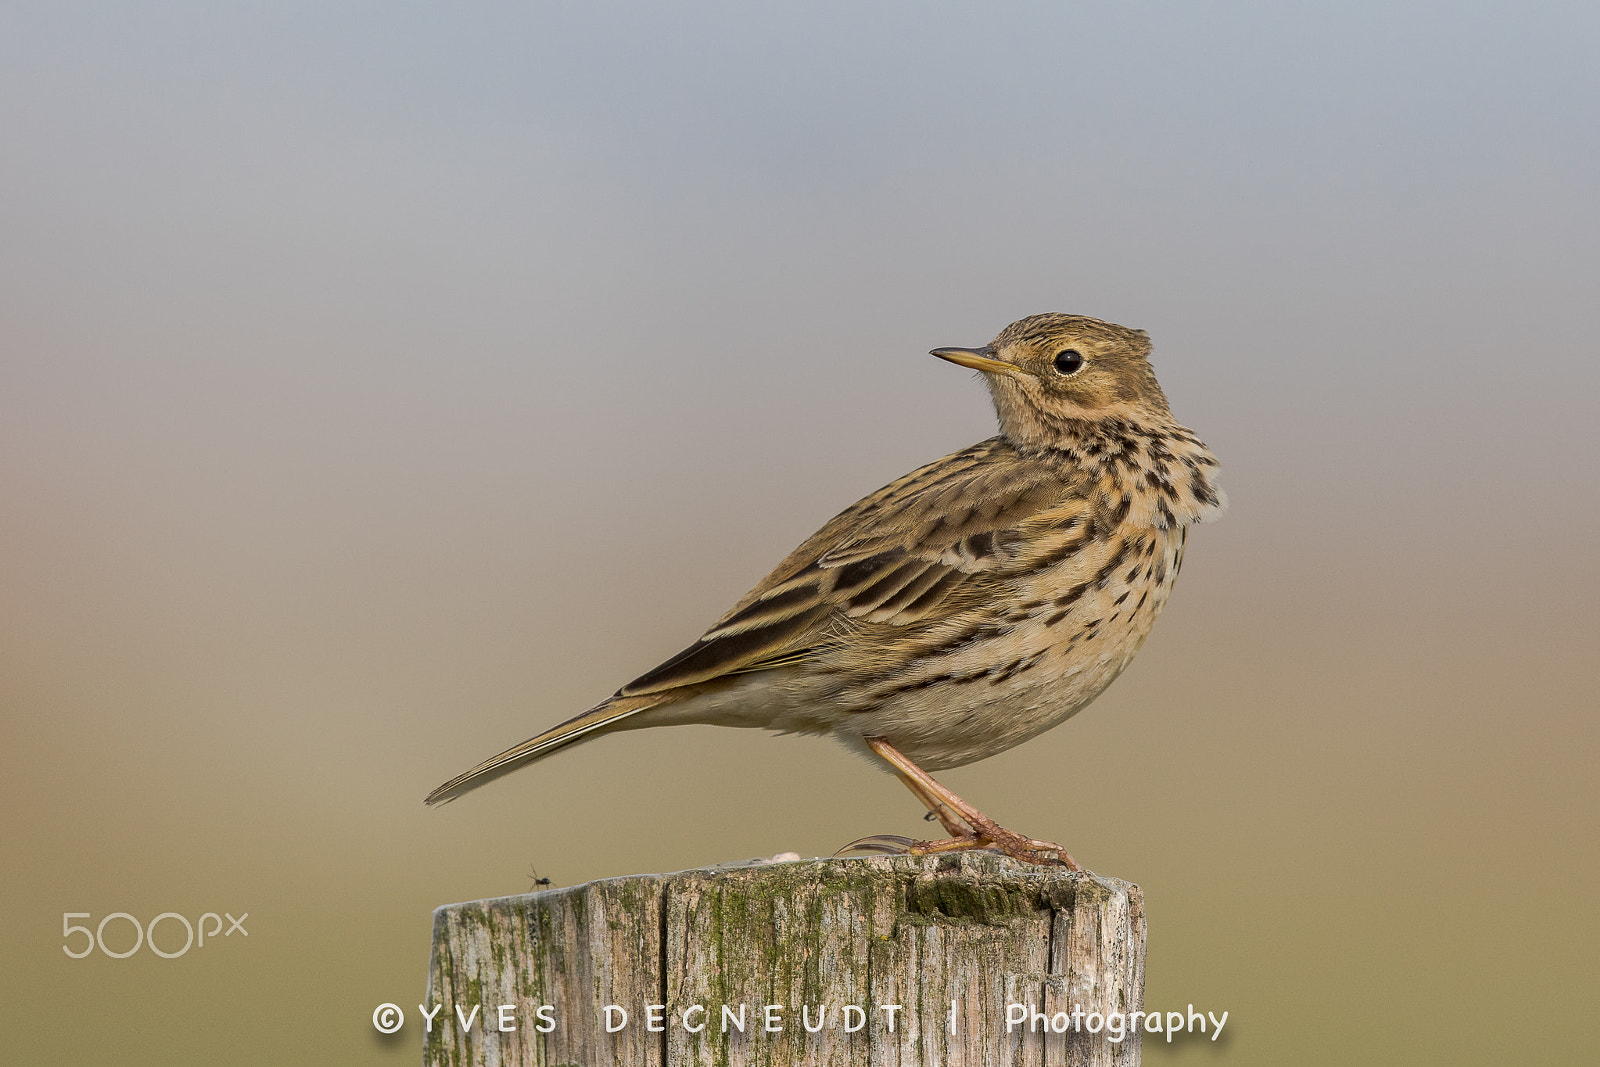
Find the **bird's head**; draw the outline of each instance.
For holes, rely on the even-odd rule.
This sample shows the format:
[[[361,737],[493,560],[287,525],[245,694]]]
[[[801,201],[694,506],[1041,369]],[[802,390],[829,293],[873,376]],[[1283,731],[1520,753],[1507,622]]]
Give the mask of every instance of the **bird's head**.
[[[1046,447],[1073,433],[1074,424],[1115,419],[1139,422],[1170,417],[1167,402],[1148,361],[1151,345],[1146,332],[1087,317],[1060,313],[1045,313],[1024,318],[1008,326],[988,345],[981,348],[941,348],[932,350],[933,355],[982,372],[993,396],[1002,435],[1020,447]]]

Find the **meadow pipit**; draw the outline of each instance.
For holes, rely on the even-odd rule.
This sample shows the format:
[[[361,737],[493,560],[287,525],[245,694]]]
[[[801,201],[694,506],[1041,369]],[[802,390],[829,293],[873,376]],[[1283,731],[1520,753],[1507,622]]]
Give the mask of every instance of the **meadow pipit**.
[[[795,550],[695,643],[587,712],[508,750],[433,790],[426,802],[441,803],[569,744],[617,730],[696,723],[827,734],[888,764],[951,835],[939,842],[875,835],[846,848],[918,853],[992,848],[1028,862],[1078,866],[1061,846],[1006,831],[927,775],[1000,753],[1064,721],[1099,695],[1132,660],[1167,599],[1183,558],[1187,526],[1218,517],[1225,505],[1215,458],[1194,434],[1174,420],[1149,363],[1148,334],[1095,319],[1052,312],[1018,320],[984,348],[936,348],[931,354],[982,373],[997,411],[1000,434],[914,471],[846,509]]]

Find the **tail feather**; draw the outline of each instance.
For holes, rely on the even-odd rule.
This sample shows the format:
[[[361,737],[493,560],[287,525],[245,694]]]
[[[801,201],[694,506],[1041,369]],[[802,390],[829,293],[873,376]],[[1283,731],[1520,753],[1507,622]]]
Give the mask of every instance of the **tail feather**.
[[[659,694],[646,697],[613,699],[495,756],[450,780],[432,791],[425,799],[426,805],[438,805],[454,799],[526,764],[544,757],[559,749],[615,728],[621,721],[657,705],[663,700]]]

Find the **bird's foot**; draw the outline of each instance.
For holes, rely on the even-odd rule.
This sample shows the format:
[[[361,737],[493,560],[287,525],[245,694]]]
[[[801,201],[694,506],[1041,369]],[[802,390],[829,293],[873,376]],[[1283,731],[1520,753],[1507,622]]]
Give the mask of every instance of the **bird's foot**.
[[[923,855],[970,850],[996,851],[1025,863],[1047,866],[1059,866],[1075,871],[1084,870],[1064,847],[1056,843],[1028,838],[992,824],[976,832],[938,841],[914,841],[906,852],[913,855]]]
[[[936,841],[918,840],[896,835],[875,835],[857,840],[842,848],[836,855],[854,851],[863,851],[907,855],[928,855],[971,850],[997,851],[1019,861],[1036,865],[1064,867],[1074,871],[1083,871],[1081,866],[1060,844],[1023,837],[991,822],[975,831]]]
[[[1025,863],[1065,867],[1074,871],[1083,871],[1081,865],[1059,844],[1027,838],[1002,828],[990,818],[952,793],[882,738],[865,738],[866,744],[873,753],[890,765],[901,780],[951,836],[943,841],[919,841],[893,835],[876,835],[853,842],[835,854],[858,850],[920,855],[969,850],[993,850]]]

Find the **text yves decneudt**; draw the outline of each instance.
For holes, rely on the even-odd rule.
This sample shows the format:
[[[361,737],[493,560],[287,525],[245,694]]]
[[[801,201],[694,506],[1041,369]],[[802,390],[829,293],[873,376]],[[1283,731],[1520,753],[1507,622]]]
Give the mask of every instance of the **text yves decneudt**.
[[[650,1033],[676,1029],[698,1034],[710,1028],[725,1033],[778,1034],[798,1023],[810,1034],[826,1028],[853,1034],[873,1023],[892,1034],[903,1024],[904,1005],[888,1004],[865,1007],[858,1005],[721,1005],[718,1013],[699,1003],[669,1014],[666,1004],[642,1004],[634,1012],[615,1004],[600,1008],[596,1019],[612,1034],[640,1024]],[[1208,1034],[1213,1041],[1219,1037],[1230,1013],[1199,1012],[1190,1004],[1185,1011],[1086,1012],[1078,1005],[1070,1011],[1042,1012],[1032,1004],[1013,1003],[1005,1005],[1005,1032],[1104,1034],[1104,1039],[1117,1044],[1136,1031],[1164,1035],[1168,1043],[1178,1034]],[[559,1020],[553,1004],[534,1007],[530,1019],[518,1019],[518,1005],[453,1005],[453,1020],[443,1004],[417,1005],[427,1033],[456,1023],[464,1031],[475,1027],[509,1033],[526,1024],[541,1034],[555,1031]],[[373,1012],[373,1025],[383,1033],[395,1033],[405,1025],[404,1012],[395,1003],[383,1003]],[[957,1002],[953,1001],[945,1021],[950,1034],[956,1034],[960,1023]]]

